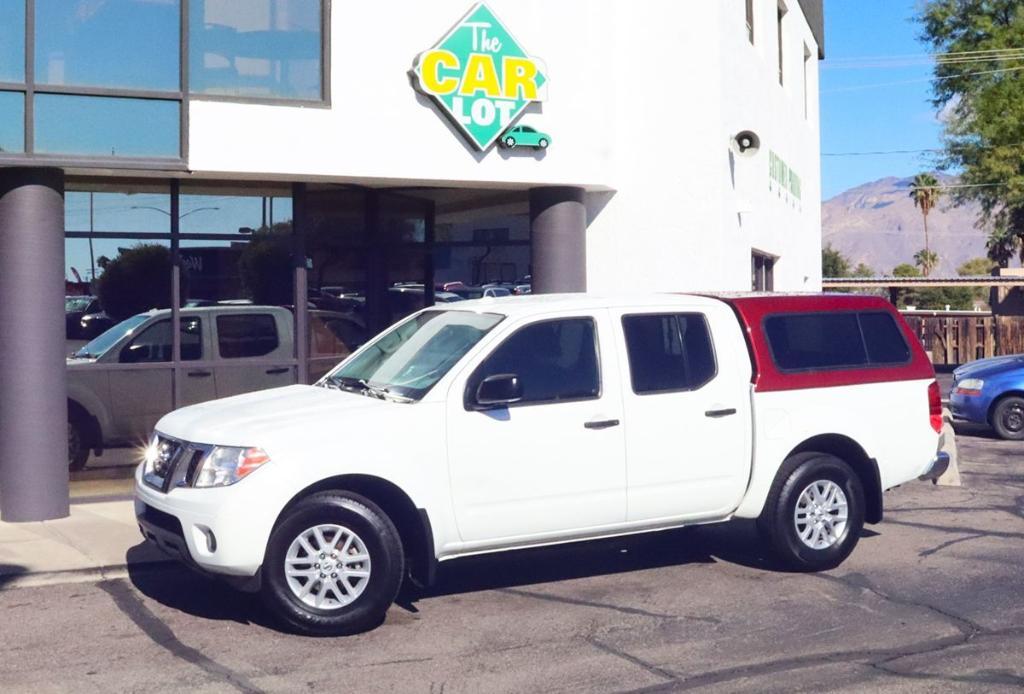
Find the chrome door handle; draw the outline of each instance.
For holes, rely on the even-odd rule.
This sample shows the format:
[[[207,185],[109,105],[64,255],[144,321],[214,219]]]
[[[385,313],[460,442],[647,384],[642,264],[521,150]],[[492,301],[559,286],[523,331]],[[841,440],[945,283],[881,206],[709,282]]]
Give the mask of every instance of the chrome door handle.
[[[737,414],[737,408],[728,408],[726,409],[709,410],[705,412],[705,416],[711,418],[719,418],[723,417]]]
[[[607,420],[597,420],[584,423],[584,428],[597,430],[609,428],[617,426],[620,424],[620,420],[616,419],[611,419]]]

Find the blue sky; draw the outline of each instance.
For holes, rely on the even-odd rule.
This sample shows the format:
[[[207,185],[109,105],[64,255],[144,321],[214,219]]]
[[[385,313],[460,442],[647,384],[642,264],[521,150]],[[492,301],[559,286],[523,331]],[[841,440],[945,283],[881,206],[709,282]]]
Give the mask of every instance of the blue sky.
[[[917,40],[918,26],[913,21],[915,0],[826,0],[826,59],[820,64],[822,172],[822,199],[826,200],[851,187],[887,176],[909,176],[935,168],[928,153],[857,156],[823,156],[832,153],[930,149],[941,146],[941,125],[929,101],[931,65],[923,56],[929,49]],[[874,68],[880,61],[850,59],[916,55],[903,60],[886,60],[884,66]]]

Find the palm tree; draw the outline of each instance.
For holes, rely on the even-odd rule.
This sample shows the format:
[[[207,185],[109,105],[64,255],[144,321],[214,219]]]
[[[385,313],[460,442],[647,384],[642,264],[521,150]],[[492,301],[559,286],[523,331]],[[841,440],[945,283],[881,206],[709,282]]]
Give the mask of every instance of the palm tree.
[[[914,260],[916,265],[921,268],[922,274],[927,277],[933,269],[937,266],[939,259],[938,255],[926,248],[919,251],[914,255]]]
[[[927,221],[929,212],[935,207],[941,194],[938,181],[931,173],[921,173],[914,177],[909,195],[914,201],[914,205],[920,209],[923,214],[925,242],[924,252],[930,252]],[[922,266],[924,274],[928,275],[929,271]]]
[[[986,241],[987,257],[998,264],[1002,268],[1008,267],[1009,261],[1013,258],[1017,251],[1020,241],[1020,237],[1004,226],[994,228],[991,232]]]

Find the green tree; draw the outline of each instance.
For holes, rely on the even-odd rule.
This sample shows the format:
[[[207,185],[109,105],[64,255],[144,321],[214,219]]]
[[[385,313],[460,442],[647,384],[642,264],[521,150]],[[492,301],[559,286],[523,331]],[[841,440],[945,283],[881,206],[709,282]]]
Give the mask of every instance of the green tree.
[[[914,255],[915,264],[921,269],[921,273],[927,277],[938,264],[939,260],[938,255],[934,252],[923,248]]]
[[[240,274],[249,297],[255,304],[266,305],[291,305],[293,301],[293,276],[291,224],[286,222],[277,224],[270,228],[264,227],[253,232],[250,241],[242,252],[239,261]]]
[[[869,266],[862,262],[861,261],[853,270],[851,274],[852,277],[862,278],[873,277],[875,274],[874,270]]]
[[[849,276],[850,262],[839,250],[833,248],[831,244],[828,244],[822,248],[822,276],[828,278],[839,278]]]
[[[981,207],[980,225],[1002,230],[989,244],[989,256],[1004,265],[1010,253],[1024,253],[1020,240],[1024,235],[1024,85],[1020,72],[1004,60],[1003,48],[1019,51],[1024,42],[1024,4],[1019,0],[929,0],[923,4],[919,18],[922,39],[938,54],[972,55],[970,60],[936,60],[932,89],[934,106],[942,109],[945,133],[941,168],[960,171],[960,184],[952,195],[954,204],[976,201]]]
[[[913,199],[915,207],[921,210],[924,225],[925,253],[930,252],[928,230],[928,214],[936,205],[941,194],[937,179],[931,173],[920,173],[913,178],[909,195]],[[925,276],[929,274],[930,269],[924,269]]]
[[[1021,238],[1006,227],[995,227],[990,233],[986,241],[987,257],[1002,268],[1008,267],[1010,260],[1017,254],[1018,248],[1021,244]]]
[[[141,244],[122,250],[118,256],[107,263],[103,273],[97,281],[97,292],[101,307],[113,319],[119,321],[144,311],[170,307],[172,294],[171,279],[171,253],[167,247],[155,244]]]
[[[989,258],[976,257],[966,261],[956,268],[958,275],[962,277],[983,276],[988,276],[997,265]]]
[[[918,301],[918,292],[914,289],[899,289],[895,291],[897,307],[904,308],[908,305],[917,305]],[[918,268],[908,263],[903,263],[896,266],[891,273],[893,277],[904,278],[920,277],[921,273]]]
[[[957,269],[958,276],[969,277],[988,276],[997,266],[995,262],[988,258],[977,257],[964,262]],[[989,289],[984,287],[974,287],[970,290],[974,301],[987,300],[989,293]]]

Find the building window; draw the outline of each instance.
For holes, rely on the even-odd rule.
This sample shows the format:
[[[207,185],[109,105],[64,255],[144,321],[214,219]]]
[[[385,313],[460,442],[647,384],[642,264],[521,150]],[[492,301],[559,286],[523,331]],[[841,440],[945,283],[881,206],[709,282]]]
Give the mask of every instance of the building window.
[[[23,151],[24,143],[24,95],[19,92],[0,92],[0,153],[5,152],[19,153]]]
[[[64,154],[103,157],[158,158],[180,158],[180,103],[176,100],[143,99],[56,94],[37,94],[35,98],[35,131],[34,152],[46,154]]]
[[[754,44],[754,0],[745,0],[746,26],[748,40],[752,44]]]
[[[785,4],[780,1],[777,10],[777,33],[778,55],[778,77],[780,86],[784,84],[784,52],[783,47],[784,43],[783,38],[783,20],[787,10]]]
[[[319,0],[252,0],[242,3],[232,0],[193,0],[190,4],[190,91],[194,94],[262,99],[319,101],[323,99],[323,3]]]
[[[763,291],[770,292],[774,290],[774,265],[777,259],[775,256],[753,251],[751,255],[752,285],[752,291]]]
[[[25,79],[25,2],[0,2],[0,82],[24,83]]]
[[[177,92],[180,88],[180,0],[151,1],[143,0],[119,0],[85,3],[62,0],[35,0],[35,83],[41,85],[98,87]]]
[[[809,84],[808,79],[809,63],[812,54],[809,48],[804,43],[803,78],[804,115],[805,121],[808,117],[809,111]]]

